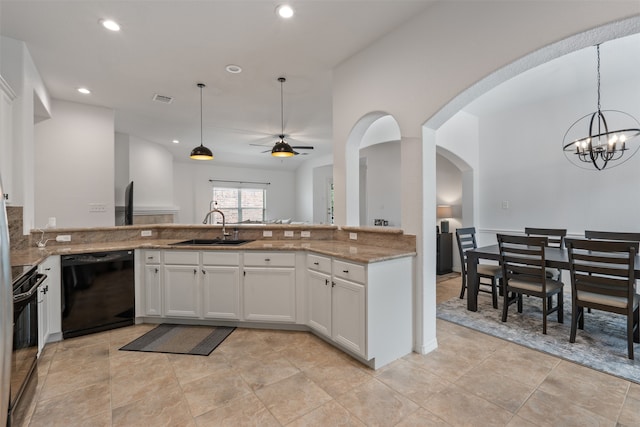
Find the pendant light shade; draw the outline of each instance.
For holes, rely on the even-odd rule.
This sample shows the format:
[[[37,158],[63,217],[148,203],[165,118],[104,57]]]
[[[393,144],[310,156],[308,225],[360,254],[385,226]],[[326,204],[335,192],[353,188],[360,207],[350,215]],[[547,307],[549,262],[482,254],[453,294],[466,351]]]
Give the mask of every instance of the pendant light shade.
[[[283,106],[283,84],[287,79],[284,77],[279,77],[278,80],[281,85],[281,128],[280,141],[275,144],[271,151],[271,155],[275,157],[291,157],[295,155],[295,153],[291,146],[284,140],[284,129]]]
[[[200,126],[201,142],[200,146],[195,147],[191,152],[190,157],[191,159],[200,160],[212,160],[214,157],[210,149],[203,145],[203,121],[202,94],[202,90],[206,85],[202,83],[198,83],[197,85],[200,89]]]

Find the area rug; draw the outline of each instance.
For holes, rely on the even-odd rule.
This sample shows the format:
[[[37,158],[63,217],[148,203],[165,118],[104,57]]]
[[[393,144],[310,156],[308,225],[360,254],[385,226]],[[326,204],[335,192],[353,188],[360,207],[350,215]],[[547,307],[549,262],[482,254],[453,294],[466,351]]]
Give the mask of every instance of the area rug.
[[[120,348],[120,350],[131,351],[154,352],[165,353],[198,355],[207,356],[231,334],[235,328],[230,327],[195,326],[189,325],[162,324],[126,345]]]
[[[437,305],[437,317],[478,331],[556,356],[579,364],[635,382],[640,384],[640,344],[635,344],[634,350],[636,361],[627,359],[626,316],[593,310],[591,314],[585,311],[585,321],[584,330],[578,329],[575,343],[569,343],[571,320],[571,296],[565,285],[564,302],[564,324],[558,324],[556,312],[548,317],[547,335],[542,334],[542,304],[539,298],[524,296],[523,313],[518,313],[516,306],[510,306],[507,322],[501,322],[502,308],[502,299],[499,300],[499,309],[493,309],[490,296],[480,295],[478,299],[478,312],[471,312],[466,309],[467,299],[454,298]]]

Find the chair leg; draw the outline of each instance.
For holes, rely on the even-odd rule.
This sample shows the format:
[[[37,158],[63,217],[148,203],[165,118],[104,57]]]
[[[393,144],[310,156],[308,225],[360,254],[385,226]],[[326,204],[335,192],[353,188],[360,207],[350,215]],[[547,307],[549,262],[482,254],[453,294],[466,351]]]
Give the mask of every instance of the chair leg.
[[[579,319],[583,314],[583,308],[578,306],[574,303],[572,306],[571,333],[570,331],[570,343],[575,343],[576,333],[578,331],[576,331]]]
[[[547,298],[542,298],[542,310],[543,330],[543,334],[547,335],[547,326],[548,306],[548,302]]]
[[[506,322],[507,320],[508,312],[508,308],[510,304],[508,291],[505,289],[503,293],[503,305],[502,318],[502,322]]]
[[[627,316],[627,331],[628,353],[628,358],[632,360],[634,359],[634,344],[633,340],[634,336],[634,313],[629,313]]]
[[[493,308],[496,309],[498,308],[498,294],[496,280],[494,277],[492,280],[492,298]]]
[[[522,313],[523,311],[523,295],[522,293],[518,293],[517,296],[517,309],[518,313]]]
[[[558,323],[562,324],[564,323],[563,306],[564,306],[563,301],[563,293],[562,291],[558,293],[557,299],[558,299],[557,303],[557,307],[558,313],[557,312],[558,319]]]
[[[639,343],[640,343],[640,307],[637,307],[635,310],[633,315],[634,319],[634,342]]]
[[[465,291],[467,286],[466,283],[466,274],[463,274],[462,279],[462,284],[461,288],[460,297],[458,298],[463,299],[464,297]]]
[[[580,312],[581,316],[579,318],[578,328],[581,330],[585,329],[584,328],[584,320],[585,318],[584,307],[581,307],[580,310],[581,310]],[[590,306],[588,309],[588,312],[590,312]]]

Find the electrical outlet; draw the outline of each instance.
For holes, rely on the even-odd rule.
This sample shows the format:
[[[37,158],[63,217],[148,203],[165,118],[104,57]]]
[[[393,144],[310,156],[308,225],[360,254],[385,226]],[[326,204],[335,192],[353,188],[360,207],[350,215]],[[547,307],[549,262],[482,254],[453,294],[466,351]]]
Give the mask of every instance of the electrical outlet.
[[[290,230],[285,230],[284,233],[284,237],[294,237],[294,231]]]
[[[349,233],[349,239],[353,240],[357,240],[357,233]]]
[[[503,200],[502,203],[502,209],[509,209],[510,206],[508,205],[510,204],[508,200]]]
[[[272,231],[270,230],[264,230],[263,233],[263,237],[272,237]]]
[[[309,231],[301,231],[301,237],[303,238],[307,238],[311,237],[311,232]]]
[[[152,236],[152,231],[150,230],[142,230],[141,233],[141,237],[148,237]]]
[[[99,213],[106,212],[106,205],[103,203],[89,203],[89,212],[94,213]]]
[[[70,242],[71,240],[71,235],[57,235],[56,237],[56,241],[59,242]]]

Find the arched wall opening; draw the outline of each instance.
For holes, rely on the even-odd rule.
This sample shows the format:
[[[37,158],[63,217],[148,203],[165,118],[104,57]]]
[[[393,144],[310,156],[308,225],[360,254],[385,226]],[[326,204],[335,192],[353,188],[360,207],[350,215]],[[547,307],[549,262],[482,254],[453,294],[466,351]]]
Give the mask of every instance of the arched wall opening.
[[[462,161],[458,166],[464,174],[465,195],[463,204],[462,226],[471,226],[478,223],[479,209],[479,177],[478,173],[480,157],[477,132],[478,124],[476,118],[462,111],[465,106],[482,95],[513,77],[539,65],[578,50],[611,40],[640,32],[640,16],[609,24],[581,33],[540,49],[506,66],[478,82],[452,100],[423,124],[423,197],[428,201],[430,195],[435,193],[435,177],[429,171],[438,154],[446,155],[451,162]],[[417,343],[425,343],[434,342],[435,336],[430,336],[430,331],[435,331],[436,303],[435,298],[430,298],[436,288],[435,279],[429,271],[431,253],[429,245],[426,241],[422,249],[425,257],[417,262],[416,269],[423,269],[423,282],[417,284],[417,295],[424,296],[416,305],[416,317],[424,322],[415,332],[423,334],[415,338]],[[466,123],[465,129],[471,132],[475,128],[476,136],[470,138],[477,143],[462,145],[451,138],[443,138],[450,130],[451,124],[461,120]],[[435,207],[426,203],[422,214],[425,226],[425,241],[429,236],[426,229],[433,217],[431,212]],[[481,236],[479,244],[490,244],[482,241]]]
[[[401,223],[401,204],[400,179],[401,157],[397,147],[388,147],[385,154],[379,144],[399,143],[401,138],[399,125],[393,117],[385,112],[370,112],[358,120],[350,133],[345,149],[347,195],[346,200],[347,224],[355,226],[375,225],[374,219],[384,219],[385,213],[389,213],[394,219],[386,219],[388,225],[400,227]],[[395,195],[395,199],[389,200],[389,194]],[[368,153],[363,158],[360,153]]]

